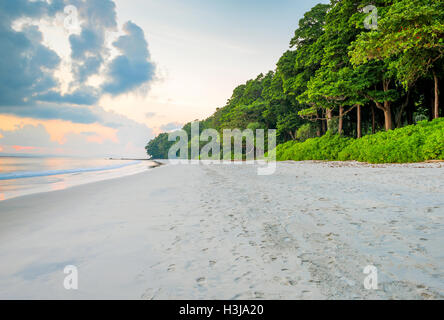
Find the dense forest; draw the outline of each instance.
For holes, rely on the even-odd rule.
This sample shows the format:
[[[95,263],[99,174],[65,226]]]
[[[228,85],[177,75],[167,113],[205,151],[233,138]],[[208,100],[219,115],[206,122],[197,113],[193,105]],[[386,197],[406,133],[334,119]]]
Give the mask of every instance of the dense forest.
[[[225,106],[218,108],[212,116],[200,122],[200,129],[213,128],[220,132],[224,129],[277,129],[278,140],[277,155],[280,160],[298,160],[319,159],[325,160],[350,159],[374,162],[402,162],[444,159],[444,121],[438,118],[443,115],[443,110],[439,107],[444,65],[444,0],[375,0],[371,1],[332,0],[330,4],[318,4],[303,16],[290,42],[290,48],[279,60],[274,71],[259,75],[236,88]],[[168,142],[168,136],[165,132],[149,142],[146,148],[148,154],[155,158],[166,158],[170,147],[174,142]],[[399,151],[400,145],[404,145],[407,155]],[[189,122],[183,127],[189,134],[190,128]],[[368,10],[368,5],[374,5],[373,10]],[[358,156],[356,148],[362,148]]]

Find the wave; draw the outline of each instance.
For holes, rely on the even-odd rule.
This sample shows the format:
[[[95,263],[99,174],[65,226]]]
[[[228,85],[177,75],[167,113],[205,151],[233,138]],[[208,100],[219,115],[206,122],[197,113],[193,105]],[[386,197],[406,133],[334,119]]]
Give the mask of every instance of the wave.
[[[0,174],[0,180],[12,180],[16,179],[37,177],[50,176],[67,174],[80,173],[92,172],[103,171],[118,169],[129,166],[134,165],[141,163],[141,161],[133,161],[127,163],[107,166],[87,168],[82,168],[59,170],[38,171],[28,172],[13,172],[2,174]]]

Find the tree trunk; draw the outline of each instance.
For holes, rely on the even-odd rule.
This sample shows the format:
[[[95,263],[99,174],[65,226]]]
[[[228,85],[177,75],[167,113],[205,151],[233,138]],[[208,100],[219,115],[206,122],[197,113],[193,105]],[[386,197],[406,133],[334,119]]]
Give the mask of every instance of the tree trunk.
[[[434,94],[435,98],[434,103],[434,119],[439,118],[439,95],[438,82],[438,78],[435,71],[433,71],[434,81]]]
[[[401,105],[401,106],[395,116],[395,121],[397,129],[398,128],[400,128],[402,124],[402,117],[404,113],[404,111],[409,104],[410,96],[410,88],[407,92],[406,98],[404,102]]]
[[[390,104],[389,104],[385,107],[384,111],[385,125],[385,130],[387,131],[392,130],[392,119],[390,107]]]
[[[407,114],[407,121],[408,125],[412,125],[414,123],[413,118],[413,111],[412,104],[409,104],[409,105],[406,112]]]
[[[323,123],[322,116],[322,112],[321,110],[321,115],[319,115],[319,110],[317,110],[316,113],[317,118],[318,118],[316,122],[317,124],[317,128],[316,133],[318,137],[322,136],[323,134]]]
[[[384,112],[385,129],[386,131],[391,130],[393,126],[392,123],[391,107],[391,103],[389,100],[385,100],[383,103],[379,102],[375,99],[373,99],[369,97],[375,103],[376,107]],[[389,79],[384,79],[383,82],[383,88],[384,92],[385,92],[389,91],[390,81]]]
[[[376,130],[375,116],[375,112],[373,104],[371,107],[372,119],[372,134],[375,134]]]
[[[326,132],[327,131],[326,127],[326,123],[327,121],[323,119],[319,121],[321,121],[321,135],[324,135]],[[326,116],[325,112],[322,110],[321,112],[322,118],[325,118]]]
[[[390,101],[385,100],[383,105],[383,109],[385,120],[385,130],[388,131],[392,129],[392,120],[391,109],[391,105]],[[384,92],[385,92],[389,91],[390,81],[389,79],[385,79],[383,82],[383,88]]]
[[[326,109],[327,126],[327,130],[330,130],[332,117],[332,110],[330,109]]]
[[[343,114],[344,108],[345,107],[341,106],[339,108],[339,116],[338,131],[339,135],[341,135],[343,130]]]
[[[362,137],[361,120],[361,106],[359,105],[357,105],[357,137],[358,139]]]
[[[384,101],[384,103],[382,104],[376,101],[375,102],[375,103],[378,109],[382,110],[384,112],[385,130],[387,131],[392,129],[392,121],[391,110],[391,106],[389,101]]]

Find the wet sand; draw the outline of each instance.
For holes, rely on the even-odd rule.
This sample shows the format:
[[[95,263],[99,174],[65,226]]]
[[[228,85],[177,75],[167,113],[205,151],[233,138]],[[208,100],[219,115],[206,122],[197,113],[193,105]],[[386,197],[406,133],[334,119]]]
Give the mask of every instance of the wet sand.
[[[0,298],[47,299],[114,298],[137,299],[444,299],[444,164],[376,165],[330,162],[279,162],[275,175],[259,176],[253,165],[169,165],[131,176],[92,183],[64,190],[26,196],[0,202]],[[76,265],[79,273],[79,290],[64,290],[65,265]],[[364,289],[364,269],[369,264],[378,268],[378,290]]]

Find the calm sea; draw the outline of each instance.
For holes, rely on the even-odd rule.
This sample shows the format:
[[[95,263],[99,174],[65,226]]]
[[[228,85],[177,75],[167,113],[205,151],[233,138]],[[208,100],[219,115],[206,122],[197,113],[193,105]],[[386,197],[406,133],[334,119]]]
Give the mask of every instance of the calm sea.
[[[2,201],[19,196],[41,192],[60,190],[77,185],[97,181],[138,173],[148,169],[148,164],[144,161],[74,158],[50,157],[0,157],[0,201]]]

